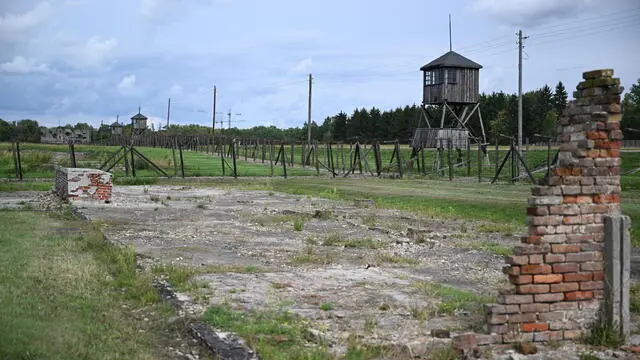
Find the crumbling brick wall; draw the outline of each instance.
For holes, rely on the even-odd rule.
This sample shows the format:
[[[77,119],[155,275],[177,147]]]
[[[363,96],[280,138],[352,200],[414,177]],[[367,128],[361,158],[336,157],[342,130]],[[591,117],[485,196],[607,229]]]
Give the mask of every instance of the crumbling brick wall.
[[[112,174],[100,170],[83,168],[67,168],[57,167],[55,178],[55,190],[57,195],[63,199],[77,200],[82,199],[88,199],[106,201],[110,201],[112,193]]]
[[[521,239],[523,243],[514,249],[514,256],[507,257],[505,271],[514,287],[498,296],[498,303],[487,306],[488,331],[504,343],[524,341],[540,341],[574,339],[588,328],[598,313],[604,286],[604,235],[603,214],[614,214],[620,212],[620,151],[622,136],[620,125],[621,116],[620,95],[622,91],[619,80],[613,77],[612,69],[585,72],[572,101],[560,118],[561,129],[558,162],[551,175],[533,188],[527,211],[528,234]]]

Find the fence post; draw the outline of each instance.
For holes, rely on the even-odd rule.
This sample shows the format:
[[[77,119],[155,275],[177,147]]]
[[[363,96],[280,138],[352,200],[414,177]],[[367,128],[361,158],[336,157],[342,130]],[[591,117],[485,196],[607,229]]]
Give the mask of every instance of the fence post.
[[[482,182],[482,167],[483,163],[482,148],[482,144],[478,143],[477,162],[478,181],[479,183]]]
[[[222,175],[223,177],[226,176],[226,167],[224,155],[224,142],[222,139],[219,144],[221,150],[219,151],[221,160],[222,171]]]
[[[72,167],[75,168],[77,167],[76,162],[75,150],[73,140],[69,140],[68,145],[69,145],[69,149],[71,164]]]
[[[274,175],[273,156],[272,140],[269,140],[269,153],[270,171],[271,177],[275,176]]]
[[[374,144],[374,155],[376,170],[377,176],[380,177],[381,173],[381,162],[380,145],[378,141],[377,140]]]
[[[404,178],[403,177],[402,160],[400,152],[399,141],[397,140],[396,139],[394,147],[397,159],[397,168],[399,175],[400,179]]]
[[[314,154],[316,171],[316,175],[319,176],[320,174],[319,166],[318,147],[317,141],[316,141],[313,148],[314,150]]]
[[[453,167],[451,155],[452,148],[451,139],[447,139],[447,159],[449,171],[449,180],[452,181],[453,179]]]
[[[174,170],[174,176],[176,176],[178,175],[177,164],[177,160],[175,152],[176,145],[177,143],[177,141],[174,137],[172,144],[172,151]]]
[[[133,143],[132,143],[130,148],[131,162],[131,172],[133,177],[136,177],[135,163],[134,156],[133,147]]]
[[[499,159],[499,141],[497,137],[496,137],[495,156],[494,164],[495,166],[495,175],[494,179],[498,179],[497,178],[499,174],[498,170],[500,160]]]
[[[285,154],[286,151],[284,142],[281,145],[280,151],[282,154],[282,158],[281,164],[282,162],[284,178],[286,179],[287,177],[287,160]]]
[[[630,221],[628,216],[618,215],[604,215],[605,235],[605,309],[604,313],[607,325],[612,329],[620,333],[624,338],[628,338],[630,331],[630,300],[629,296],[630,270],[631,266],[630,261],[631,246],[630,241]]]
[[[179,155],[180,159],[181,175],[183,179],[185,176],[184,168],[183,153],[182,147],[181,143],[178,143]]]
[[[232,166],[233,174],[234,178],[237,178],[237,174],[236,155],[237,155],[236,151],[236,147],[237,145],[239,150],[239,144],[237,144],[235,139],[233,139],[232,142]]]
[[[15,143],[14,159],[15,163],[16,174],[19,180],[23,180],[23,174],[21,166],[21,159],[20,152],[19,143],[17,140]]]
[[[469,141],[467,138],[467,176],[470,177],[471,175],[471,146]]]

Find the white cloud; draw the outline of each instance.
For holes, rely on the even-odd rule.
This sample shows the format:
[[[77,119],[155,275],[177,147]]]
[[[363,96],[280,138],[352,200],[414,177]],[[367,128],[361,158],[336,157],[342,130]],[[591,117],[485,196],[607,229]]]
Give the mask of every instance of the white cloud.
[[[8,13],[3,16],[0,16],[0,40],[11,41],[17,41],[23,38],[26,32],[38,26],[51,16],[52,12],[52,8],[49,2],[41,2],[33,9],[22,14]]]
[[[0,71],[10,73],[24,74],[33,73],[45,73],[50,71],[48,65],[44,63],[38,63],[33,59],[28,59],[24,57],[20,56],[15,56],[11,61],[4,63],[0,64]]]
[[[117,88],[121,91],[128,91],[133,89],[136,85],[136,76],[134,75],[128,75],[123,78],[120,82]]]
[[[66,63],[75,68],[81,70],[101,69],[108,65],[110,60],[115,58],[115,50],[119,43],[117,39],[113,38],[103,38],[99,36],[93,36],[87,40],[81,40],[66,32],[62,31],[57,33],[52,37],[57,49],[57,57],[63,59]]]
[[[552,19],[563,18],[573,16],[585,10],[592,0],[576,0],[554,1],[528,0],[475,0],[472,6],[475,10],[487,13],[495,17],[501,21],[509,25],[520,26],[535,26],[543,24]]]
[[[111,38],[102,40],[99,36],[93,36],[85,43],[77,49],[76,58],[74,62],[75,65],[80,68],[91,68],[102,67],[109,58],[113,56],[113,51],[118,44],[117,39]]]
[[[305,74],[309,72],[313,62],[311,58],[307,58],[299,62],[293,67],[289,70],[290,75],[291,74]]]

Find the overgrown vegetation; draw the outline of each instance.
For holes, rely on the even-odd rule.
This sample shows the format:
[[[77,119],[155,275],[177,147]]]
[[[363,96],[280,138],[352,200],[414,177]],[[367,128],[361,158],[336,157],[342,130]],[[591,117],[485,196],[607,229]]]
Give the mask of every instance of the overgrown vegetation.
[[[620,332],[616,330],[606,322],[603,315],[599,314],[596,320],[587,334],[583,338],[584,342],[593,346],[600,346],[612,348],[617,348],[623,344],[625,339],[621,336]]]
[[[266,360],[277,359],[290,359],[319,360],[331,358],[326,345],[309,346],[304,336],[309,327],[309,323],[283,309],[276,309],[264,311],[256,311],[243,312],[233,311],[230,306],[224,305],[210,307],[204,315],[204,319],[214,327],[236,333],[244,339],[251,348],[257,351],[261,358]]]
[[[513,255],[513,246],[506,245],[498,243],[487,241],[482,241],[478,242],[462,242],[455,245],[462,248],[468,248],[476,250],[481,251],[492,253],[503,256],[509,256]]]
[[[430,282],[419,282],[414,286],[430,299],[438,299],[439,302],[435,310],[436,315],[451,315],[457,310],[461,310],[473,312],[477,312],[482,311],[482,305],[488,303],[495,302],[494,298],[487,296],[477,295],[470,292],[461,290],[442,284]]]
[[[34,359],[38,358],[67,359],[75,358],[114,359],[120,358],[151,359],[165,358],[158,351],[157,343],[162,337],[160,332],[166,324],[159,317],[170,313],[171,309],[158,303],[157,291],[152,287],[150,276],[137,273],[134,249],[114,246],[104,241],[100,226],[65,219],[64,215],[51,218],[48,214],[0,210],[0,245],[3,249],[0,253],[0,284],[0,320],[0,359]],[[146,316],[149,322],[141,321],[140,316]],[[55,229],[67,229],[62,233]]]

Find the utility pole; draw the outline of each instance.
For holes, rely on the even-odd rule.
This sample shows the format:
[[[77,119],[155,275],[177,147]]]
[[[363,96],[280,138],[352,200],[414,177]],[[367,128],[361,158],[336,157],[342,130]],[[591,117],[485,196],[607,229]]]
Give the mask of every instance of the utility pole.
[[[524,46],[523,45],[523,41],[529,37],[522,37],[522,29],[517,33],[518,37],[519,58],[518,67],[518,151],[521,155],[522,151],[522,141],[523,129],[522,118],[523,114],[522,93],[522,54]]]
[[[231,118],[232,114],[230,109],[227,115],[228,115],[228,129],[232,128],[231,127]],[[239,116],[243,115],[240,113],[235,113],[235,115]]]
[[[166,126],[167,130],[168,130],[170,123],[170,118],[171,102],[171,98],[168,99],[167,116],[167,122]]]
[[[216,105],[217,89],[215,85],[214,84],[213,95],[213,105],[212,124],[212,135],[215,131],[216,117]]]
[[[311,116],[312,96],[312,75],[310,72],[309,76],[308,83],[309,90],[308,88],[308,141],[309,147],[311,144]]]

